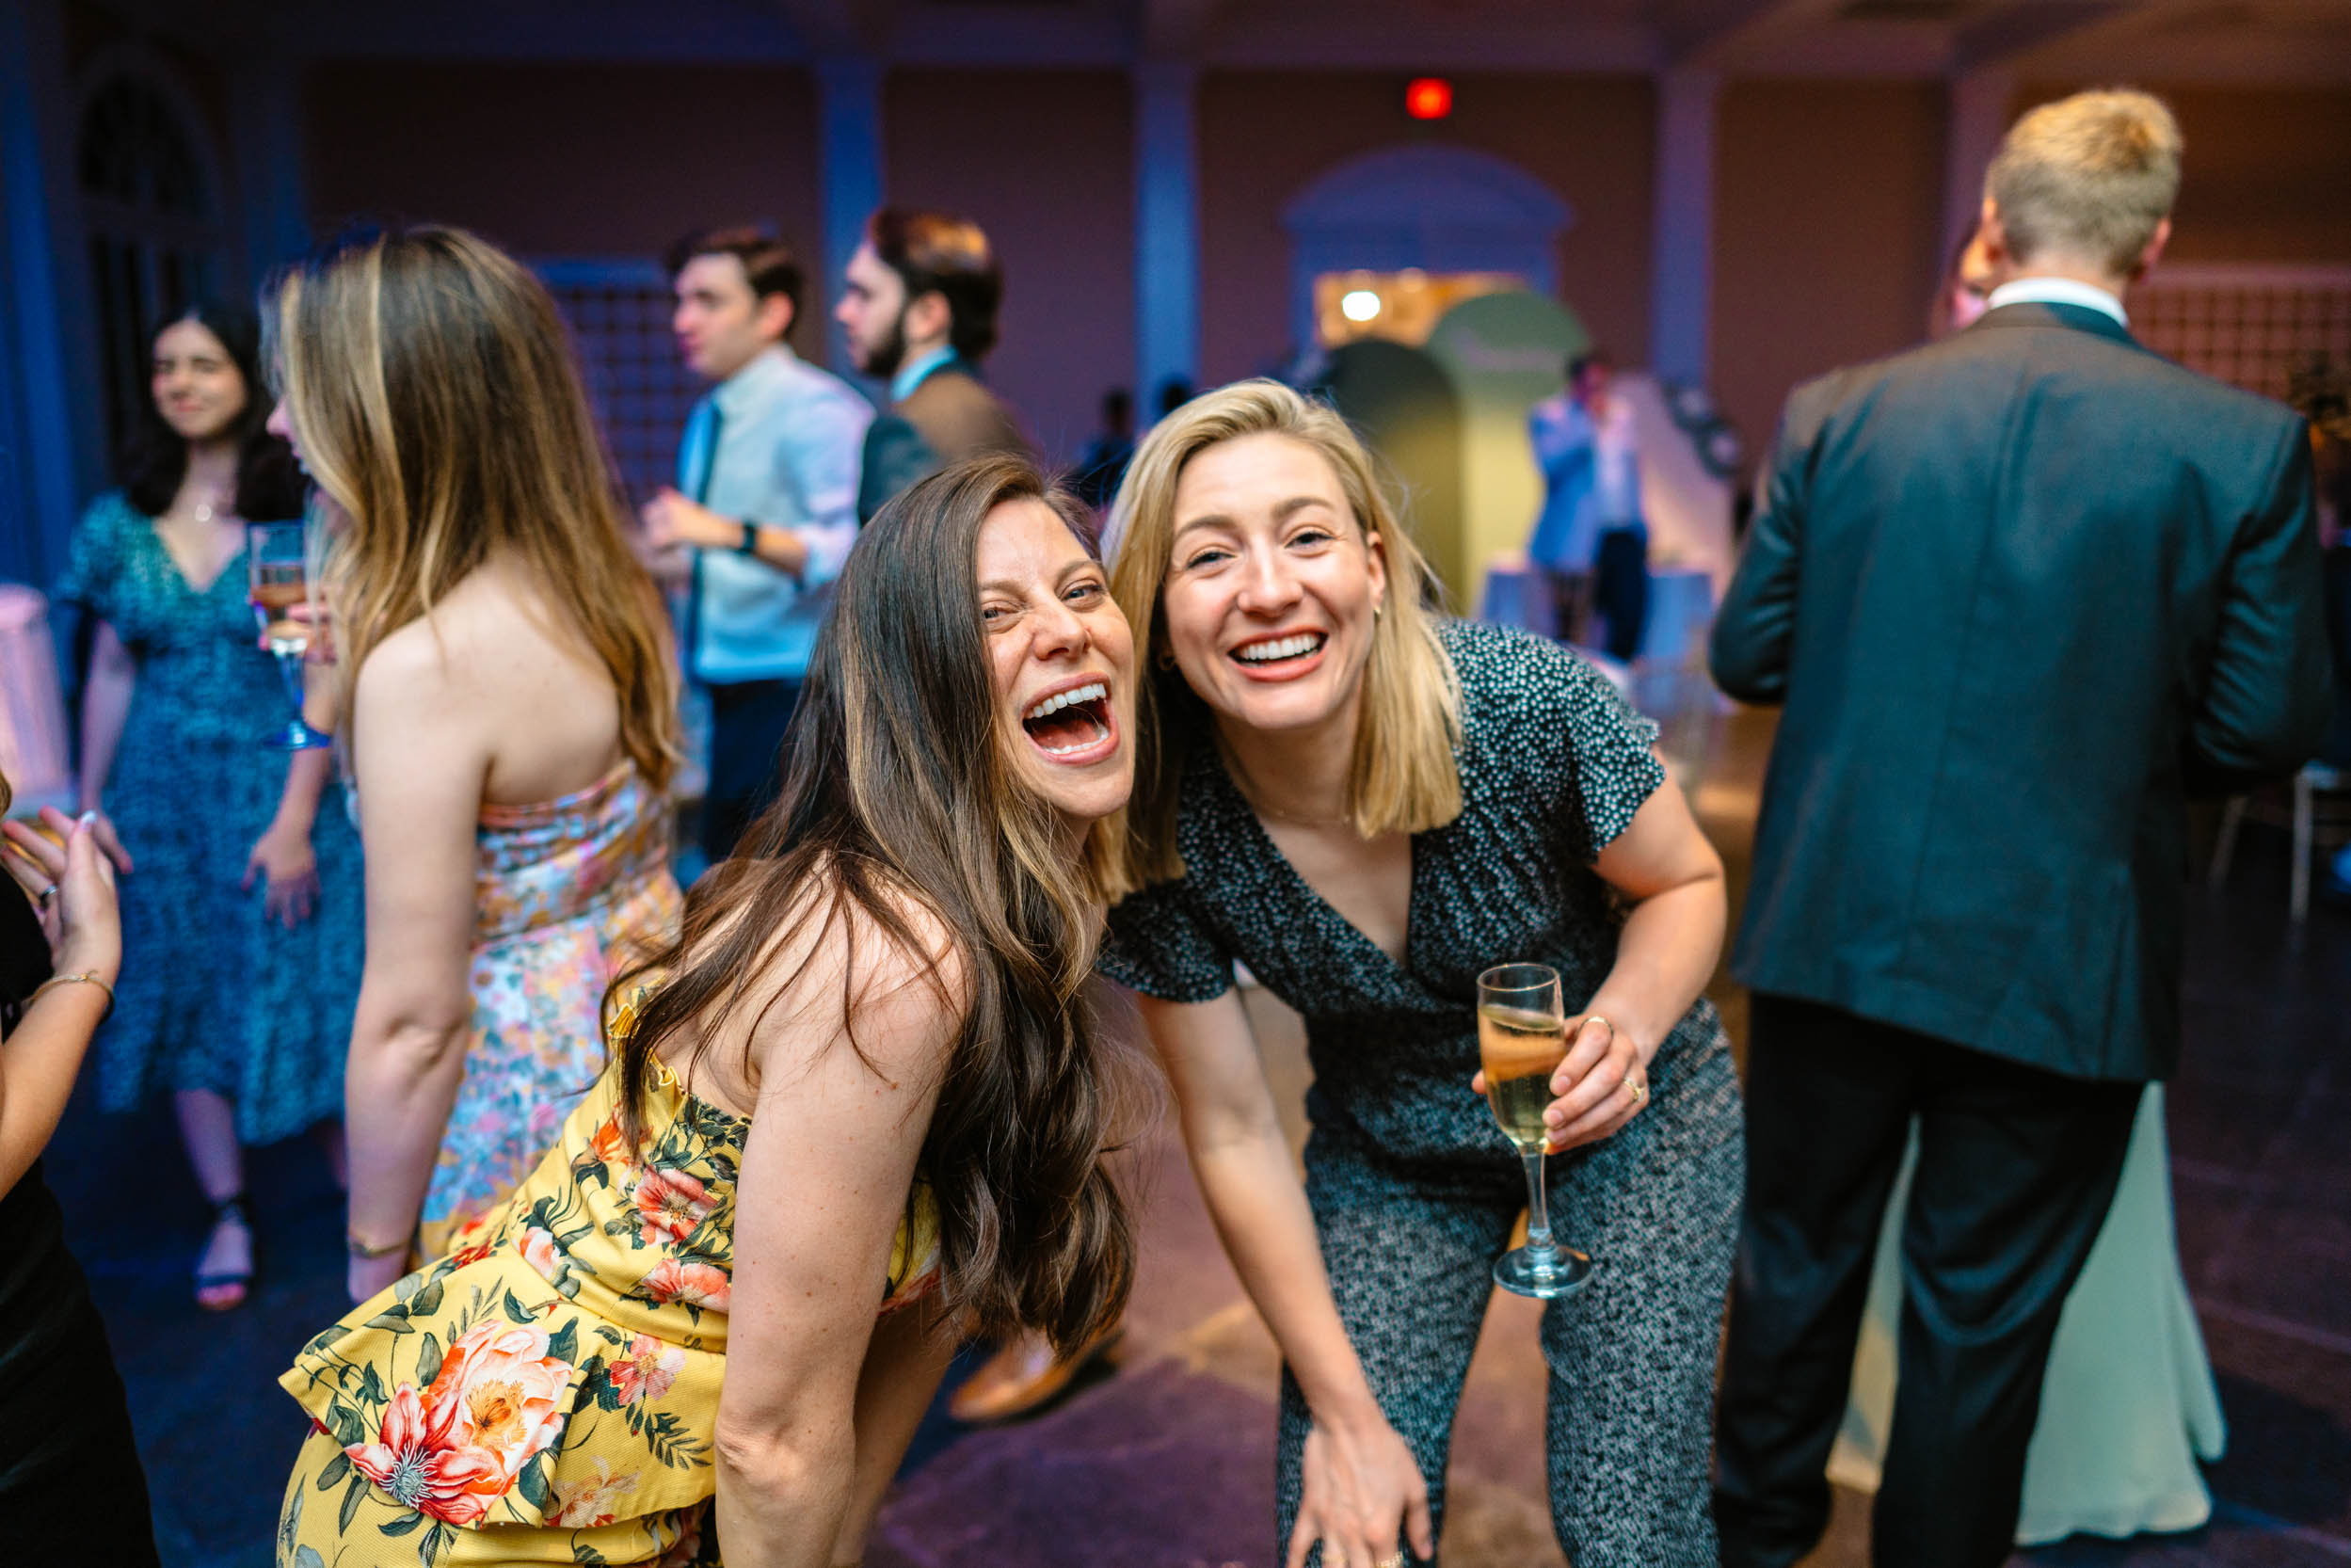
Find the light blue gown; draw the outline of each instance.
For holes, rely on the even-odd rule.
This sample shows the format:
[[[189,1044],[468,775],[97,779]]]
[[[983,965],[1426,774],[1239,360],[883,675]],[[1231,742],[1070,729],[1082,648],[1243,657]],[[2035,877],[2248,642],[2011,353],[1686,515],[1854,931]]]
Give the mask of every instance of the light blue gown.
[[[2212,1504],[2197,1462],[2217,1460],[2225,1447],[2226,1424],[2177,1253],[2160,1085],[2151,1085],[2142,1099],[2114,1205],[2060,1317],[2030,1447],[2017,1539],[2020,1545],[2040,1545],[2080,1531],[2111,1537],[2193,1529],[2209,1519]],[[1914,1132],[1880,1238],[1844,1424],[1828,1472],[1838,1484],[1875,1493],[1890,1424],[1896,1380],[1897,1324],[1902,1295],[1897,1237],[1915,1154]]]

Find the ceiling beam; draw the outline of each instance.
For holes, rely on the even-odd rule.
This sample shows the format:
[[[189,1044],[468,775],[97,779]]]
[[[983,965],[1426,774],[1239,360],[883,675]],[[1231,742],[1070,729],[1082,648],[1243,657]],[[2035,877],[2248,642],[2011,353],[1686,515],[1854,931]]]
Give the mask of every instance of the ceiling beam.
[[[2094,30],[2119,20],[2141,21],[2149,11],[2164,8],[2124,0],[2043,0],[2035,4],[2018,4],[1959,29],[1953,40],[1953,70],[1959,72],[2007,65],[2031,51]]]
[[[1205,43],[1209,30],[1225,0],[1141,0],[1139,32],[1144,57],[1157,59],[1183,59],[1197,56]]]
[[[893,19],[891,0],[775,0],[776,8],[792,28],[810,56],[875,55],[881,53],[888,38]]]
[[[1827,21],[1846,4],[1846,0],[1667,0],[1658,7],[1657,24],[1662,64],[1695,66],[1720,66],[1746,45],[1794,29]]]

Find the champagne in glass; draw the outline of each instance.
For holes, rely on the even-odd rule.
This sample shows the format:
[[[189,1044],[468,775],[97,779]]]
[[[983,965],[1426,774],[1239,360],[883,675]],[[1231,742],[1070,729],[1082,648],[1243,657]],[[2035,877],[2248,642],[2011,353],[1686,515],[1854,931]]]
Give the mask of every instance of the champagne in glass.
[[[268,651],[277,659],[294,713],[290,721],[270,734],[267,744],[286,751],[330,745],[332,738],[309,727],[303,718],[304,662],[310,636],[309,626],[290,615],[293,608],[308,600],[307,527],[302,521],[250,523],[248,532],[248,598],[262,629]]]
[[[1559,1245],[1551,1234],[1543,1174],[1548,1131],[1542,1117],[1551,1099],[1550,1080],[1567,1050],[1566,1024],[1558,972],[1541,964],[1508,964],[1486,970],[1479,979],[1479,1033],[1487,1096],[1496,1123],[1520,1153],[1529,1190],[1527,1243],[1496,1260],[1493,1272],[1496,1285],[1514,1293],[1545,1299],[1572,1294],[1587,1281],[1592,1264],[1584,1253]]]

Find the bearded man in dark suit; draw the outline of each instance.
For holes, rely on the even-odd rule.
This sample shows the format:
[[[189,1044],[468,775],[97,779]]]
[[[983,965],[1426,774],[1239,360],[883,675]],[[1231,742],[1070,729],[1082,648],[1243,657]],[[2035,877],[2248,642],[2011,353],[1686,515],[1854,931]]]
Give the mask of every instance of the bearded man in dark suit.
[[[2287,408],[2202,378],[2138,346],[2120,298],[2167,244],[2183,144],[2171,114],[2153,97],[2089,92],[2036,109],[2011,128],[1987,175],[1981,235],[2006,282],[1976,325],[1930,345],[1804,385],[1790,397],[1751,537],[1713,634],[1712,669],[1726,693],[1784,707],[1767,777],[1735,972],[1754,990],[1749,1073],[1750,1175],[1719,1420],[1718,1519],[1730,1568],[1794,1563],[1820,1538],[1830,1503],[1823,1469],[1844,1408],[1873,1250],[1913,1115],[1920,1153],[1902,1231],[1905,1285],[1896,1404],[1872,1524],[1879,1564],[1995,1566],[2008,1557],[2047,1354],[2063,1302],[2105,1219],[2144,1083],[2169,1076],[2179,1056],[2186,795],[2291,772],[2316,748],[2328,721],[2329,687],[2306,430]]]
[[[984,232],[970,220],[933,211],[884,208],[870,216],[864,241],[848,264],[836,314],[859,374],[888,378],[890,406],[865,432],[857,508],[859,522],[870,520],[888,500],[933,471],[983,454],[1003,452],[1034,459],[1034,449],[1014,412],[981,379],[980,364],[998,340],[997,318],[1003,285],[1000,266]]]

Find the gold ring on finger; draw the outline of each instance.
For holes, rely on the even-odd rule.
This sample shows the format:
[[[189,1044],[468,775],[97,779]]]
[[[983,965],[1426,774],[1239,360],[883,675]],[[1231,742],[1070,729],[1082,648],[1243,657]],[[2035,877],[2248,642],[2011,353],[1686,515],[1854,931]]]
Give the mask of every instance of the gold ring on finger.
[[[1623,1086],[1632,1092],[1637,1106],[1644,1102],[1648,1096],[1648,1090],[1645,1084],[1635,1076],[1629,1075],[1623,1080]]]

